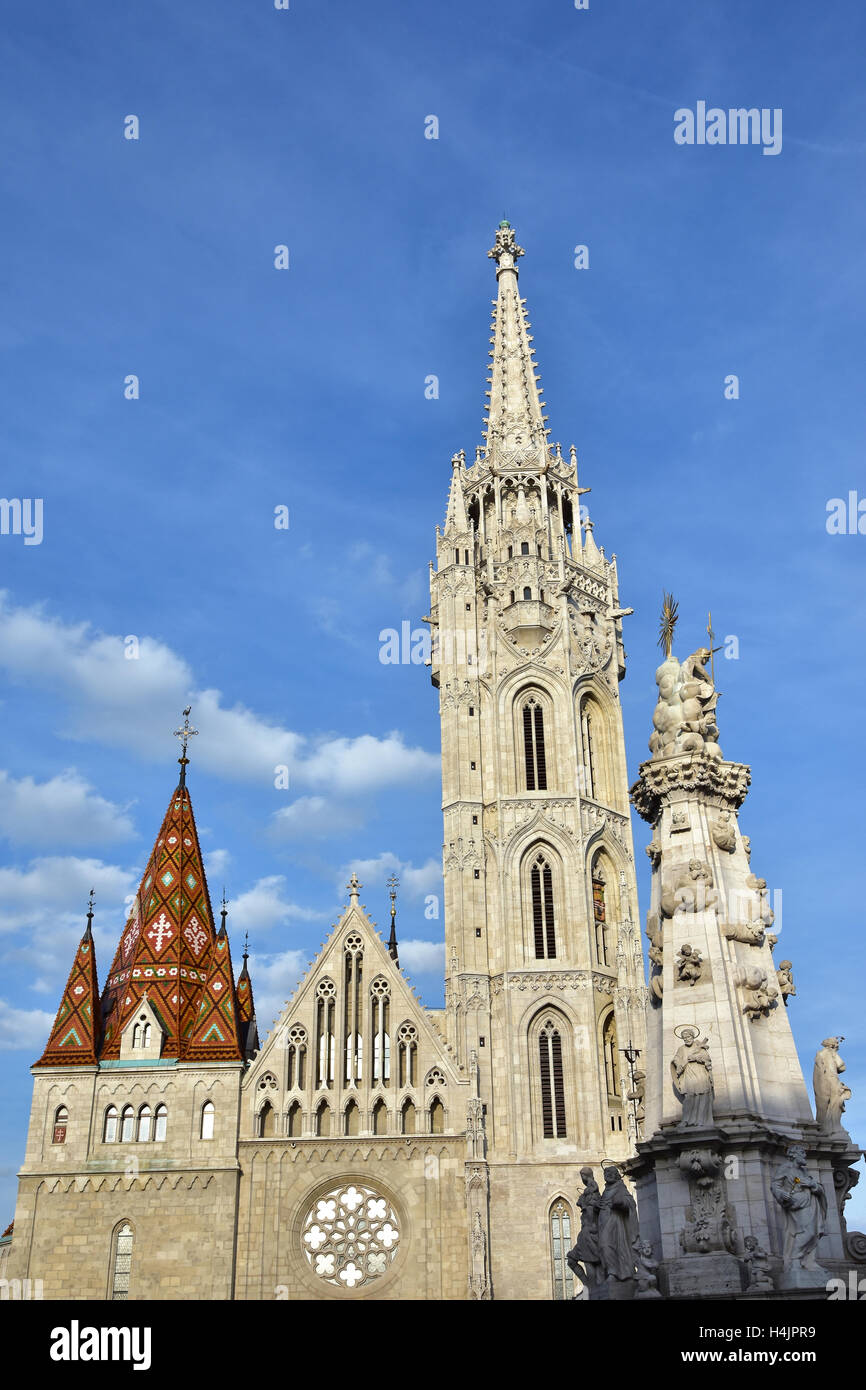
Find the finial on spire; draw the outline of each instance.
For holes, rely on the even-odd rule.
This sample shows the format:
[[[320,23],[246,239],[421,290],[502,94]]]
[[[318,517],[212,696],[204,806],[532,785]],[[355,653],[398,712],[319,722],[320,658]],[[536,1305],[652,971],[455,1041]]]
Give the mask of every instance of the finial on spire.
[[[395,962],[399,966],[396,930],[396,895],[400,880],[393,873],[387,882],[390,896],[390,909],[391,925],[388,946],[388,953]]]
[[[243,956],[244,966],[245,968],[249,956],[248,945],[248,932],[246,930],[244,940],[244,947]]]
[[[225,888],[223,885],[221,907],[221,930],[225,931],[227,914],[227,901],[225,892]]]
[[[362,886],[357,876],[357,873],[353,870],[347,887],[350,895],[350,904],[356,907],[359,903],[359,894]]]
[[[517,244],[514,231],[510,223],[504,219],[496,230],[494,247],[488,251],[488,257],[495,260],[497,268],[497,279],[504,270],[513,270],[516,277],[517,273],[516,260],[525,254],[524,249]]]
[[[659,634],[658,645],[665,653],[666,660],[671,658],[673,638],[678,618],[678,604],[671,593],[663,591],[663,606]]]
[[[94,898],[94,889],[91,888],[88,901],[87,922],[85,937],[90,938],[92,935],[92,921],[94,914],[93,910]]]
[[[182,756],[178,759],[181,769],[179,787],[185,787],[186,766],[190,763],[187,757],[187,746],[189,738],[197,735],[198,731],[191,727],[189,721],[189,715],[191,711],[191,705],[183,710],[184,720],[183,726],[174,732],[174,736],[182,738]]]

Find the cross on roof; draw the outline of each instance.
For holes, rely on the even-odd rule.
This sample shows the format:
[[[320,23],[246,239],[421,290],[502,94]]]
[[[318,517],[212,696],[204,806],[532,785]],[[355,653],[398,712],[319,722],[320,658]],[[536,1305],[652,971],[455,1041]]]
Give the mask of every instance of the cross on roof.
[[[189,720],[189,715],[191,711],[191,705],[183,710],[184,722],[179,730],[174,731],[174,736],[181,738],[182,742],[182,756],[178,760],[181,765],[181,771],[180,786],[185,786],[185,777],[186,767],[189,761],[187,757],[187,746],[189,737],[198,736],[198,731],[191,727]]]

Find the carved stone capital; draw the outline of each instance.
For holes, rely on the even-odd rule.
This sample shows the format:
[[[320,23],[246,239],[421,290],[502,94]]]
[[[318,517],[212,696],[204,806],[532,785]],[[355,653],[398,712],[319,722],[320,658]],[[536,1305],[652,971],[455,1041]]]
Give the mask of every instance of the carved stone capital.
[[[698,752],[648,761],[641,765],[639,778],[630,791],[631,801],[642,818],[652,825],[657,822],[663,805],[667,803],[678,793],[693,793],[715,805],[735,810],[741,806],[746,797],[751,778],[749,766],[706,757]]]

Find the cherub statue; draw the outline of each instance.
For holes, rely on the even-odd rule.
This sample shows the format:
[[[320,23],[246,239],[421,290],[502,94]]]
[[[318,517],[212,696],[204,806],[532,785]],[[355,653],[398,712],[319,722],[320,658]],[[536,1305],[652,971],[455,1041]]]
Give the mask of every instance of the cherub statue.
[[[636,1297],[647,1299],[662,1298],[658,1288],[658,1280],[657,1273],[660,1261],[653,1259],[653,1248],[651,1242],[642,1239],[638,1236],[633,1244],[637,1274],[637,1288]]]
[[[703,963],[700,952],[689,944],[685,942],[681,947],[676,960],[677,974],[678,980],[693,987],[701,979]]]
[[[747,1266],[748,1278],[748,1292],[771,1291],[775,1288],[770,1270],[770,1257],[768,1253],[755,1236],[749,1235],[744,1238],[745,1252],[743,1258]]]

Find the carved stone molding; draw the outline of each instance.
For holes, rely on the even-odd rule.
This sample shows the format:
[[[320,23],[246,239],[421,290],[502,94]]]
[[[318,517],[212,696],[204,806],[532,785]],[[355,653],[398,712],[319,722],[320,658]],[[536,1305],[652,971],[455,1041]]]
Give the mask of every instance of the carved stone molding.
[[[674,793],[694,793],[726,809],[738,809],[745,799],[751,779],[751,772],[748,766],[711,758],[698,753],[648,761],[641,765],[639,778],[630,790],[631,801],[642,818],[651,824],[656,824],[662,807]]]

